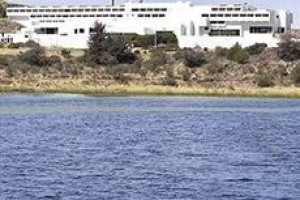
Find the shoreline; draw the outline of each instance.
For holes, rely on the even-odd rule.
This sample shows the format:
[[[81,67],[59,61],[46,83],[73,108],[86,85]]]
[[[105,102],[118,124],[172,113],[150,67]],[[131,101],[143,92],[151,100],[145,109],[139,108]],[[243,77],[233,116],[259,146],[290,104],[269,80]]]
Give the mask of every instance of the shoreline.
[[[277,87],[259,88],[206,88],[194,86],[182,86],[174,87],[170,86],[148,85],[141,85],[131,84],[127,85],[115,84],[107,86],[101,85],[86,85],[73,82],[66,82],[64,83],[54,83],[42,85],[26,84],[0,85],[0,93],[39,93],[41,94],[46,93],[79,94],[99,96],[203,96],[226,97],[245,97],[268,98],[300,98],[300,87],[283,87],[275,86]]]

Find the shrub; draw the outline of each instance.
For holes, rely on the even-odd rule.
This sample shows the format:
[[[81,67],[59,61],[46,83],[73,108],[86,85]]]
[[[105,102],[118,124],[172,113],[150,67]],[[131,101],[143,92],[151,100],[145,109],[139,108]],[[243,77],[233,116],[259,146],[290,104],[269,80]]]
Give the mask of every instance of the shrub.
[[[59,56],[53,55],[48,58],[47,59],[47,64],[51,66],[57,65],[62,63],[61,60],[61,58]]]
[[[292,79],[294,82],[294,83],[299,84],[300,82],[300,63],[298,63],[292,71],[291,73]]]
[[[206,61],[204,57],[204,54],[200,52],[191,51],[187,51],[185,54],[185,63],[187,67],[192,68],[201,67],[205,62],[206,64]]]
[[[182,74],[182,77],[183,81],[190,81],[191,77],[191,73],[190,73],[189,69],[185,69]]]
[[[263,71],[259,70],[261,71],[258,71],[255,78],[255,83],[256,81],[257,86],[262,87],[269,87],[274,86],[274,81],[273,83],[274,77],[272,74],[273,73]]]
[[[226,57],[228,52],[228,49],[226,48],[220,47],[216,47],[215,50],[215,54],[220,57]]]
[[[23,47],[25,47],[25,44],[20,42],[18,43],[11,43],[7,46],[8,48],[17,49]]]
[[[40,45],[34,41],[32,40],[30,40],[25,43],[25,47],[32,48],[39,47]]]
[[[152,52],[151,50],[150,60],[149,60],[155,67],[160,66],[167,64],[167,58],[166,53],[160,50],[153,50]]]
[[[246,51],[249,53],[247,54],[254,55],[259,55],[267,48],[267,44],[265,43],[255,43],[255,44],[246,48]]]
[[[228,50],[227,57],[228,60],[231,60],[236,62],[240,64],[246,64],[248,62],[249,56],[247,52],[237,43],[237,44],[232,47]]]
[[[47,65],[48,63],[47,57],[46,57],[44,48],[40,47],[36,47],[32,49],[25,52],[26,53],[21,53],[19,56],[20,60],[30,65],[39,66],[41,67]]]
[[[123,63],[132,64],[137,60],[137,55],[128,50],[124,51],[121,51],[117,53],[117,59],[119,63]]]
[[[61,51],[61,55],[65,58],[67,59],[71,58],[71,51],[67,49],[62,49]]]
[[[288,33],[282,36],[281,41],[278,46],[278,54],[279,58],[285,61],[291,61],[295,60],[300,59],[300,43],[296,41],[293,40],[293,35],[292,35]]]

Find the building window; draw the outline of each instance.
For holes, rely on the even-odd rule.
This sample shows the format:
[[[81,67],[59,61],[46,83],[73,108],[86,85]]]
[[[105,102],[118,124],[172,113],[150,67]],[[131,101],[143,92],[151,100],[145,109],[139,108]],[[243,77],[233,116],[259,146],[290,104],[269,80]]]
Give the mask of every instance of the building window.
[[[232,17],[238,17],[240,15],[236,14],[233,14]]]
[[[225,17],[231,17],[231,14],[225,14]]]
[[[285,32],[285,28],[281,27],[278,28],[278,33],[280,34]]]
[[[35,33],[40,34],[57,34],[58,32],[58,28],[53,28],[47,27],[45,28],[40,28],[35,30]]]
[[[210,17],[216,17],[218,15],[214,14],[210,14]]]
[[[219,30],[213,29],[215,30],[211,30],[209,33],[210,36],[240,36],[240,30],[230,30],[226,29],[222,30],[218,29]]]
[[[79,33],[82,34],[85,32],[83,28],[81,28],[80,30],[79,28]]]
[[[209,23],[214,24],[225,24],[225,21],[212,21]]]
[[[136,8],[134,8],[133,7],[132,12],[138,12],[140,10]]]
[[[218,11],[218,8],[212,8],[212,11]]]
[[[193,22],[191,22],[190,25],[190,35],[193,36],[195,35],[195,26]]]
[[[74,34],[78,34],[78,29],[74,29]]]
[[[186,27],[185,25],[181,25],[181,34],[182,36],[186,36],[187,32]]]
[[[250,27],[250,33],[255,34],[261,34],[272,33],[272,27],[264,26],[258,27],[260,26],[252,26],[254,27]]]
[[[209,15],[207,14],[202,14],[202,17],[209,17]]]

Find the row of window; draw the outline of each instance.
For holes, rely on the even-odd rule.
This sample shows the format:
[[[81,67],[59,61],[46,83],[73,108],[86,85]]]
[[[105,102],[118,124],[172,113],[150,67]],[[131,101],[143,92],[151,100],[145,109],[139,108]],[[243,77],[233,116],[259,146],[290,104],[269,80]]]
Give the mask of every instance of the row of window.
[[[63,23],[66,21],[62,20],[41,20],[38,22],[43,23]]]
[[[250,27],[250,33],[272,33],[273,28],[268,26],[261,26],[257,27],[253,26],[255,27]]]
[[[221,30],[219,29],[215,30],[217,29],[213,30],[214,29],[210,30],[209,34],[207,35],[212,36],[240,36],[240,30],[226,30],[228,29]]]
[[[271,15],[267,14],[246,14],[244,13],[240,14],[234,13],[236,14],[217,14],[213,13],[215,14],[202,14],[202,17],[268,17]]]
[[[30,15],[31,18],[60,18],[60,17],[64,18],[83,17],[101,17],[99,18],[106,17],[110,17],[114,18],[115,17],[120,18],[124,16],[121,14],[93,14],[87,15],[89,14],[82,14],[84,15],[79,14],[73,15],[75,14],[66,15],[66,14],[61,15],[61,14],[56,15],[52,14],[54,15],[49,14],[51,15],[45,14],[47,15]]]
[[[153,18],[157,17],[161,17],[159,18],[164,17],[165,17],[165,14],[138,14],[138,17],[142,18],[145,17],[155,17]]]
[[[153,12],[151,11],[158,12],[162,12],[160,11],[165,12],[167,11],[167,8],[132,8],[132,12],[147,12],[145,11],[150,12],[148,11]]]
[[[82,9],[84,8],[64,9],[59,9],[53,8],[55,9],[8,9],[7,12],[18,12],[22,13],[27,12],[40,12],[38,13],[45,12],[123,12],[126,10],[123,8],[97,8],[99,9],[94,8],[90,8]]]
[[[233,8],[234,7],[222,8],[214,8],[216,7],[212,8],[212,11],[241,11],[241,8],[237,7]]]

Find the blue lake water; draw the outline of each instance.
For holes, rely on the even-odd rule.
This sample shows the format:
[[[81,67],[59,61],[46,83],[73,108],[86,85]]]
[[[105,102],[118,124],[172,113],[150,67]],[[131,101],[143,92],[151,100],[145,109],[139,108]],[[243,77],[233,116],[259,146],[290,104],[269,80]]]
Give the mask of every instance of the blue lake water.
[[[39,199],[70,200],[97,199],[120,200],[192,200],[300,200],[300,100],[290,99],[215,98],[193,97],[92,97],[80,95],[31,95],[7,94],[0,96],[0,199],[11,199],[32,200]]]

